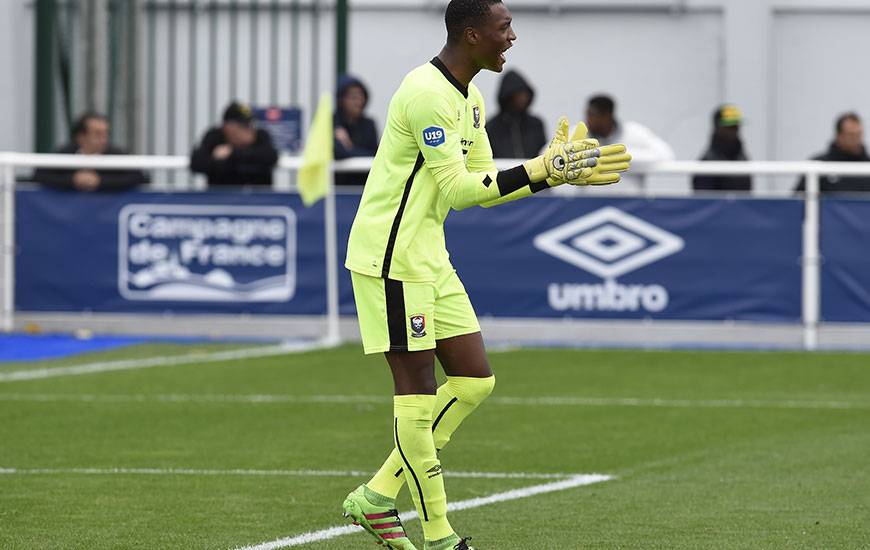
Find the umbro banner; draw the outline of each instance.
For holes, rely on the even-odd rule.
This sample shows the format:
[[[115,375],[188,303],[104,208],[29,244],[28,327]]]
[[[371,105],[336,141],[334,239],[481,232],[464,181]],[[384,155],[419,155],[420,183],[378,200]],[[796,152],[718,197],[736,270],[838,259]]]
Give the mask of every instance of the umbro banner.
[[[489,209],[471,209],[451,215],[447,228],[447,247],[479,315],[506,317],[547,317],[639,319],[736,320],[799,322],[801,314],[801,255],[803,203],[797,200],[663,199],[584,198],[532,198]]]
[[[801,228],[804,204],[798,200],[584,198],[538,197],[487,209],[477,208],[451,213],[446,224],[446,247],[479,315],[498,317],[739,320],[799,322],[801,311]],[[323,207],[303,208],[298,196],[269,193],[181,193],[78,194],[22,189],[17,194],[16,308],[20,311],[171,312],[241,312],[279,314],[322,314],[326,309]],[[337,196],[340,265],[359,197]],[[349,274],[340,270],[340,303],[342,315],[355,314]],[[844,247],[839,274],[856,270]],[[870,308],[853,316],[870,321]]]

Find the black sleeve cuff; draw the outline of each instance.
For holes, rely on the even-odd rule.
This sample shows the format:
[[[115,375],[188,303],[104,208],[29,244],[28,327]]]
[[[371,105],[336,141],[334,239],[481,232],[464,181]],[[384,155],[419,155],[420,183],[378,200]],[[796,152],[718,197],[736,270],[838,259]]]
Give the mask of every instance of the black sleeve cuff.
[[[510,169],[498,172],[497,177],[497,183],[500,195],[503,197],[528,185],[532,185],[528,175],[524,167],[520,165]],[[546,182],[543,183],[546,187]]]
[[[530,184],[530,188],[532,193],[537,193],[544,190],[549,189],[550,187],[546,180],[539,182]]]

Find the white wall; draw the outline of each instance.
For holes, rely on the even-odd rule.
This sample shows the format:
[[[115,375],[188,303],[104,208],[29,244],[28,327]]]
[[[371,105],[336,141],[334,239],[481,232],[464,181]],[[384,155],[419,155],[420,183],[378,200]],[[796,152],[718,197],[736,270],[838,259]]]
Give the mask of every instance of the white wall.
[[[870,11],[856,13],[781,12],[775,15],[773,30],[774,42],[772,83],[772,149],[774,158],[804,158],[824,150],[833,137],[835,115],[852,109],[870,121],[870,66],[866,59],[870,46]]]
[[[33,70],[34,58],[32,18],[24,0],[5,0],[0,5],[0,131],[0,150],[10,150],[27,151],[32,150],[33,140]]]

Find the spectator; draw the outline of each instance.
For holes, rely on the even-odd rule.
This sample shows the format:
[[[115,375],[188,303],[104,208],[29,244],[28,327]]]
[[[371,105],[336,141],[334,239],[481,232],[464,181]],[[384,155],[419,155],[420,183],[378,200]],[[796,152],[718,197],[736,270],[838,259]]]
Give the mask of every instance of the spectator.
[[[252,111],[248,105],[233,102],[224,110],[222,126],[209,129],[204,136],[199,146],[193,150],[191,161],[191,171],[206,174],[209,186],[226,185],[260,185],[269,186],[272,182],[272,171],[278,159],[278,154],[269,135],[265,130],[255,128]]]
[[[53,188],[86,192],[101,191],[122,191],[131,189],[141,184],[148,183],[148,177],[140,170],[92,169],[37,169],[32,177],[34,181]],[[125,155],[124,151],[110,144],[110,122],[105,116],[94,112],[89,112],[80,116],[72,127],[72,142],[61,147],[54,152],[58,154],[106,155]]]
[[[617,143],[624,143],[631,155],[634,162],[641,163],[674,160],[675,156],[672,148],[663,140],[642,124],[632,121],[622,121],[617,119],[615,115],[615,101],[607,95],[597,95],[589,98],[586,110],[586,118],[590,137],[598,139],[602,145]],[[642,176],[629,173],[623,176],[619,186],[627,190],[640,190],[643,186]]]
[[[537,156],[546,144],[546,137],[542,120],[528,112],[534,98],[534,91],[525,79],[516,71],[508,70],[502,78],[498,94],[500,112],[486,123],[486,127],[493,153],[493,158],[508,158],[525,159]]]
[[[700,160],[705,161],[744,161],[748,160],[743,148],[743,144],[739,134],[742,117],[741,111],[734,105],[727,104],[721,106],[714,111],[713,118],[713,132],[710,144]],[[736,176],[704,175],[698,175],[693,178],[692,184],[694,190],[738,191],[750,191],[752,187],[752,178],[747,175]]]
[[[812,160],[839,162],[863,162],[870,161],[863,142],[863,130],[861,120],[855,112],[848,112],[838,117],[835,126],[836,135],[827,152],[813,156]],[[820,177],[820,189],[821,193],[852,192],[865,192],[870,191],[870,176],[857,176],[843,177],[830,175]],[[801,192],[805,190],[805,180],[801,178],[795,190]]]
[[[338,81],[336,97],[337,101],[336,110],[334,116],[334,155],[337,160],[355,157],[375,157],[378,145],[378,137],[375,123],[372,119],[365,116],[364,112],[368,102],[368,90],[360,80],[350,75],[344,75]],[[368,172],[342,172],[336,174],[335,181],[336,185],[364,185]]]

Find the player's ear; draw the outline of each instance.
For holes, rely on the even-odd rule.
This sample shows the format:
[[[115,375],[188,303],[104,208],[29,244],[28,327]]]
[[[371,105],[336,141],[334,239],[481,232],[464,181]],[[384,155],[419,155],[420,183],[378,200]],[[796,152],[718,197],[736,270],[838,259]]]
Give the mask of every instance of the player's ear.
[[[471,45],[477,45],[480,39],[478,32],[472,27],[466,27],[464,33],[464,37],[467,43]]]

